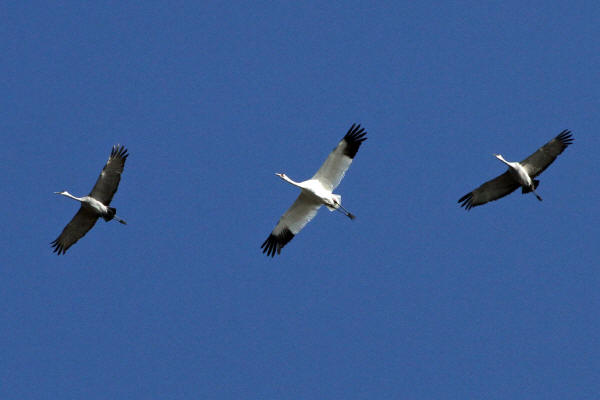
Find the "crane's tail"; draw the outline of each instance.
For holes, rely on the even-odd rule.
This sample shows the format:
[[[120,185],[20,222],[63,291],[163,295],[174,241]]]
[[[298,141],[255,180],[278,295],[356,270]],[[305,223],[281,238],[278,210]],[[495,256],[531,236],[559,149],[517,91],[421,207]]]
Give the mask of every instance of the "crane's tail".
[[[120,223],[123,224],[127,224],[126,221],[125,221],[116,215],[116,209],[112,207],[107,207],[107,214],[105,215],[103,215],[104,220],[108,222],[109,221],[113,219],[114,219]]]
[[[340,207],[341,203],[341,195],[336,194],[332,194],[333,200],[333,206],[327,205],[326,203],[326,207],[330,210],[328,211],[334,211]]]
[[[522,189],[522,194],[525,194],[531,192],[532,190],[530,187],[523,186]],[[532,181],[533,185],[533,190],[538,189],[537,188],[540,182],[539,180],[534,180]]]

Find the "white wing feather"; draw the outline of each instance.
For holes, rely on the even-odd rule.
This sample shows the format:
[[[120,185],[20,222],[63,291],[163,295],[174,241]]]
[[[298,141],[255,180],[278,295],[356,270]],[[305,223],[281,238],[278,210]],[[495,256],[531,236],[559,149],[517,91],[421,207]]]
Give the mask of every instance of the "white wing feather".
[[[283,214],[272,233],[276,235],[280,233],[283,229],[288,228],[294,236],[303,229],[305,225],[314,218],[322,204],[315,199],[314,197],[307,194],[303,191],[288,210]]]
[[[366,139],[366,131],[359,125],[353,124],[344,137],[329,155],[324,163],[311,179],[319,180],[323,186],[331,192],[339,185],[350,165],[360,146]]]
[[[280,254],[282,248],[309,222],[313,219],[319,209],[322,205],[317,199],[303,191],[288,210],[283,215],[272,232],[262,245],[263,252],[272,257],[276,254]]]

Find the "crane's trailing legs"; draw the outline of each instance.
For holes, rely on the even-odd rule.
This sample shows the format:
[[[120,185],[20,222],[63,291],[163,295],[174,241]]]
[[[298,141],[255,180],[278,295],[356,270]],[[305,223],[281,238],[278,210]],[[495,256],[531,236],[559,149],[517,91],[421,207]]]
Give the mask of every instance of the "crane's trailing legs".
[[[522,194],[527,194],[525,193],[533,192],[536,197],[539,201],[542,201],[541,195],[540,197],[535,190],[539,184],[539,180],[532,180],[532,185],[529,187],[522,186]]]
[[[356,218],[356,216],[348,211],[339,203],[335,201],[334,202],[335,206],[334,208],[338,211],[350,218],[352,220]]]

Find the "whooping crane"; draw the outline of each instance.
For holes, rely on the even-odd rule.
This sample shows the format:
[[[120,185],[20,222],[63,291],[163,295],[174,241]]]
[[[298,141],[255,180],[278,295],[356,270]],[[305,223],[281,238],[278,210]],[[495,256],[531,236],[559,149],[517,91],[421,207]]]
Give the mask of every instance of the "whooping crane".
[[[324,205],[331,211],[337,210],[354,220],[354,215],[347,211],[341,204],[341,195],[331,193],[338,186],[362,143],[366,138],[367,132],[358,124],[353,124],[346,134],[326,159],[324,163],[311,179],[300,182],[295,182],[286,175],[282,173],[275,174],[285,181],[302,189],[301,193],[289,209],[283,215],[272,232],[262,245],[263,252],[272,257],[276,254],[280,254],[282,248],[316,215],[319,208]]]
[[[76,197],[65,191],[54,193],[62,195],[80,202],[81,206],[79,210],[63,230],[59,237],[50,244],[59,255],[65,253],[69,247],[75,243],[89,231],[101,216],[106,222],[114,219],[123,224],[127,223],[116,215],[116,209],[108,206],[117,190],[128,154],[124,146],[117,145],[113,147],[109,158],[91,192],[88,196],[80,197]]]
[[[487,203],[498,199],[511,193],[521,186],[523,194],[533,192],[539,201],[543,200],[535,191],[539,184],[539,180],[533,179],[542,173],[574,140],[569,130],[563,130],[560,134],[541,147],[535,152],[521,162],[508,162],[499,154],[494,154],[495,157],[508,166],[508,170],[503,174],[483,184],[479,187],[459,199],[458,203],[462,202],[461,206],[468,210],[473,207]]]

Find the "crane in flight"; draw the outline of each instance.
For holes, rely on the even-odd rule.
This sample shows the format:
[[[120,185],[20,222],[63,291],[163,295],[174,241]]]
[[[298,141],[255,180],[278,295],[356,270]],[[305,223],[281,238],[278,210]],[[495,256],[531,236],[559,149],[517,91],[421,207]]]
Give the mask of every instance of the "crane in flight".
[[[457,201],[467,210],[485,203],[496,200],[509,194],[521,186],[523,195],[532,191],[538,200],[542,202],[542,198],[535,191],[539,184],[539,180],[533,179],[544,171],[574,140],[569,130],[563,130],[563,131],[528,157],[520,162],[508,162],[499,154],[494,154],[495,157],[508,166],[508,170],[501,175],[483,184],[471,192],[462,197]]]
[[[75,243],[89,231],[101,216],[107,222],[114,219],[123,224],[127,223],[116,215],[116,209],[108,206],[117,190],[128,154],[124,146],[117,145],[113,147],[109,158],[91,192],[88,196],[80,197],[76,197],[66,191],[54,193],[68,197],[81,203],[80,209],[66,226],[58,238],[50,243],[58,255],[65,253],[69,247]]]
[[[337,210],[351,219],[356,217],[341,205],[341,195],[331,193],[339,185],[363,141],[365,141],[367,132],[358,124],[353,124],[346,134],[326,159],[324,163],[311,179],[300,182],[295,182],[283,173],[276,173],[281,179],[301,189],[301,193],[289,209],[284,213],[271,233],[261,246],[263,252],[272,257],[276,254],[280,254],[282,249],[306,224],[312,220],[321,206],[324,205],[331,211]]]

